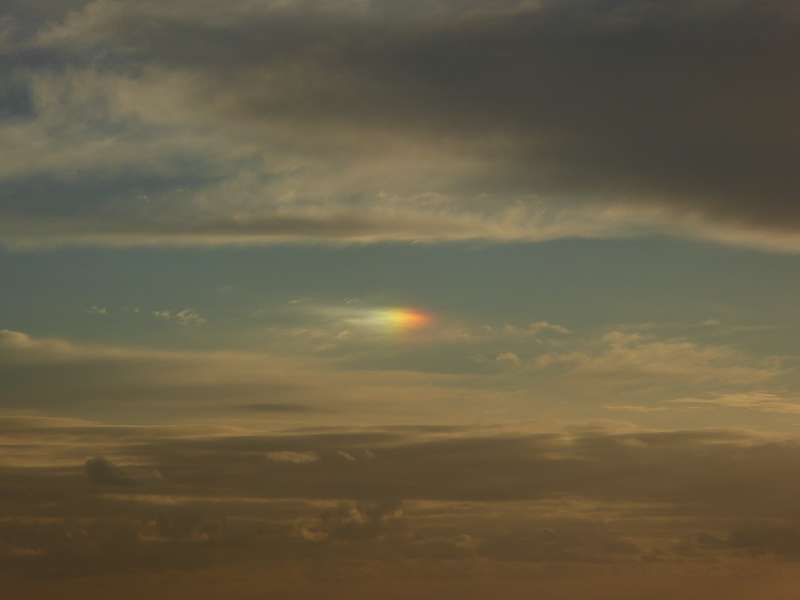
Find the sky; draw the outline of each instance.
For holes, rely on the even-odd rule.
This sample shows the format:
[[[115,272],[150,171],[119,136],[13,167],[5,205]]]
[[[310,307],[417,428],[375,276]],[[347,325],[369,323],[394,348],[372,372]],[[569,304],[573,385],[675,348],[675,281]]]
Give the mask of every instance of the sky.
[[[0,542],[0,584],[22,598],[213,598],[473,598],[712,599],[795,598],[800,572],[800,355],[797,350],[800,249],[799,7],[789,0],[309,0],[5,0],[0,6]]]

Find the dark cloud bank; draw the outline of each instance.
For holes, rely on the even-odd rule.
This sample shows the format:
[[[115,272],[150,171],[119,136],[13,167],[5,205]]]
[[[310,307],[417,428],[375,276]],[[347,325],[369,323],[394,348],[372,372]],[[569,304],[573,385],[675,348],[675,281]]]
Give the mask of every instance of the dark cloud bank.
[[[17,526],[60,528],[67,522],[95,522],[100,516],[141,528],[166,513],[188,512],[220,522],[248,515],[270,531],[282,531],[286,539],[266,543],[258,552],[280,552],[284,543],[304,548],[389,538],[395,540],[385,552],[424,552],[435,540],[448,539],[455,557],[474,551],[520,560],[610,560],[617,556],[651,556],[646,539],[677,555],[737,551],[796,557],[800,548],[796,508],[800,493],[795,474],[800,463],[797,442],[765,439],[741,432],[705,432],[528,434],[476,437],[467,431],[430,434],[428,428],[232,437],[185,435],[174,429],[85,427],[13,420],[2,431],[18,445],[35,438],[61,452],[69,444],[77,466],[4,468],[3,510]],[[561,527],[577,547],[547,554]],[[314,454],[312,461],[274,461],[274,455]],[[89,458],[79,467],[81,454],[102,446],[111,455]],[[155,533],[143,533],[138,537],[190,537],[193,533],[166,535],[163,522]],[[662,538],[667,531],[686,534],[681,546]],[[601,531],[605,542],[587,555]],[[518,537],[513,528],[503,533],[513,522],[522,527]],[[422,538],[415,527],[432,528]]]
[[[415,586],[439,590],[443,597],[476,597],[508,585],[510,599],[537,591],[548,597],[586,592],[597,598],[669,597],[683,589],[692,598],[754,598],[775,582],[792,581],[800,555],[799,488],[796,475],[800,460],[797,442],[732,431],[617,432],[589,429],[569,433],[483,434],[457,428],[405,427],[379,430],[300,432],[252,436],[204,436],[178,429],[116,428],[49,419],[15,418],[2,420],[0,435],[17,450],[34,439],[41,449],[39,466],[5,466],[0,473],[0,576],[12,587],[43,598],[82,593],[92,597],[110,583],[150,590],[154,597],[207,597],[191,583],[214,578],[233,597],[249,598],[268,589],[284,597],[311,597],[312,592],[367,597],[390,581],[398,598],[419,597]],[[274,460],[302,454],[316,459],[303,461]],[[47,467],[47,456],[72,458]],[[584,581],[588,589],[575,589],[573,581]],[[786,597],[780,584],[772,594]]]
[[[800,91],[796,65],[800,16],[793,2],[685,0],[660,4],[638,0],[543,0],[539,2],[375,2],[234,2],[212,11],[206,2],[92,2],[72,11],[27,11],[12,5],[3,59],[18,82],[3,96],[9,120],[35,120],[37,111],[72,109],[78,122],[50,136],[113,141],[112,149],[148,139],[155,164],[121,157],[127,174],[136,162],[145,173],[132,179],[107,168],[77,167],[85,176],[75,179],[56,157],[37,172],[10,174],[0,204],[17,226],[41,233],[186,239],[269,237],[353,239],[520,236],[526,233],[484,228],[453,219],[464,215],[489,221],[511,207],[536,207],[540,201],[557,209],[609,205],[659,208],[663,227],[683,218],[697,219],[709,228],[727,227],[753,235],[796,234],[800,221],[797,205],[798,172],[793,163],[800,138],[794,123]],[[80,81],[25,101],[27,77],[72,77],[82,70],[141,84],[128,90],[138,108],[119,110],[120,95],[100,79],[98,96],[79,97]],[[206,149],[164,150],[167,134],[186,135],[212,129],[210,145],[238,149],[222,159]],[[181,91],[159,115],[154,101],[161,83]],[[289,213],[275,199],[290,190],[311,209]],[[209,194],[209,204],[173,205],[178,188],[181,194]],[[282,166],[249,147],[258,141],[294,164]],[[161,194],[171,197],[160,210],[142,206],[136,198]],[[394,221],[378,210],[383,194],[393,197]],[[431,195],[448,200],[435,211],[419,199]],[[224,196],[248,191],[255,199],[231,201]],[[214,182],[238,182],[234,191],[214,188]],[[414,208],[413,216],[397,217],[397,209]],[[42,183],[32,195],[30,176]],[[425,164],[411,164],[420,152]]]

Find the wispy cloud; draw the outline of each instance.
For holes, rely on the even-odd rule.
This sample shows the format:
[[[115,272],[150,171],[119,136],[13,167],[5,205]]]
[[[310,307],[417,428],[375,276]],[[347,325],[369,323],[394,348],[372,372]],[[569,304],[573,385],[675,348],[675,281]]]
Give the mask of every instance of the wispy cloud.
[[[270,461],[278,463],[303,464],[308,464],[316,462],[319,460],[319,456],[315,452],[307,451],[301,452],[282,450],[273,451],[267,452],[266,456]]]
[[[780,361],[776,359],[760,359],[753,365],[753,360],[732,347],[719,345],[704,345],[685,339],[661,339],[640,334],[620,331],[610,331],[603,336],[596,348],[591,351],[580,350],[541,354],[534,361],[535,368],[544,369],[555,367],[564,367],[586,375],[613,377],[679,378],[684,381],[700,383],[707,382],[744,385],[760,383],[774,378],[781,372]]]
[[[152,315],[157,319],[175,322],[183,326],[198,326],[207,324],[207,320],[199,314],[195,309],[188,308],[177,310],[169,310],[165,309],[152,311]]]
[[[778,393],[762,391],[743,392],[720,394],[714,396],[693,398],[691,397],[681,398],[671,401],[675,405],[698,408],[710,407],[740,409],[760,412],[793,415],[800,415],[800,399]]]
[[[24,102],[9,105],[15,116],[0,123],[0,142],[18,152],[4,154],[0,167],[3,183],[2,240],[16,244],[255,244],[291,240],[353,242],[473,239],[518,240],[669,234],[794,253],[800,249],[797,215],[791,200],[798,183],[791,159],[794,136],[783,124],[792,120],[797,85],[792,73],[798,18],[790,2],[707,3],[700,0],[660,6],[638,0],[623,0],[610,10],[605,2],[503,1],[489,9],[466,2],[439,2],[435,11],[418,2],[399,8],[391,1],[325,3],[232,1],[213,18],[206,3],[175,0],[167,6],[150,0],[132,3],[98,0],[76,3],[70,13],[50,7],[38,14],[16,6],[0,28],[0,47]],[[733,100],[728,91],[742,80],[758,83]],[[307,103],[309,81],[319,102]],[[762,37],[745,24],[761,22]],[[477,57],[475,47],[494,48]]]

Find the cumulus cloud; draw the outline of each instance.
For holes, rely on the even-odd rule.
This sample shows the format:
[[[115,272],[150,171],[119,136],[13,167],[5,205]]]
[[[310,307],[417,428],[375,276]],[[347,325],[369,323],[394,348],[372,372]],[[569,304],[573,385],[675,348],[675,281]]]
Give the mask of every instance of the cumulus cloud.
[[[234,1],[211,10],[210,3],[96,0],[32,11],[16,2],[0,36],[3,63],[13,67],[15,93],[4,100],[0,142],[19,149],[0,160],[2,239],[12,243],[200,244],[257,243],[290,239],[339,240],[541,239],[669,233],[788,251],[800,250],[800,214],[796,209],[797,172],[791,161],[799,140],[791,127],[799,88],[794,64],[800,20],[791,1],[712,2],[696,0],[657,4],[642,0],[499,2],[491,6],[463,1],[396,3],[390,0],[327,3]]]
[[[326,511],[319,517],[303,522],[298,523],[297,532],[302,539],[313,542],[350,541],[362,540],[376,537],[383,534],[391,527],[396,527],[404,515],[400,501],[384,501],[382,502],[343,503],[334,509]]]
[[[519,367],[522,363],[522,362],[518,355],[512,352],[505,352],[498,354],[495,358],[495,360],[502,365],[510,367]]]

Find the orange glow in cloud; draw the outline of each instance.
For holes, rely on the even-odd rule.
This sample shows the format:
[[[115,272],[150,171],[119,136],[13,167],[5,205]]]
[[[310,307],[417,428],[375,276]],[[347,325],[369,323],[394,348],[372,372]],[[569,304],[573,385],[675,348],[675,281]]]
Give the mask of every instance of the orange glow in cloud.
[[[428,325],[432,320],[432,315],[419,310],[402,308],[395,308],[393,309],[381,309],[370,311],[369,316],[365,320],[368,324],[379,328],[397,331],[408,331],[422,328]]]

